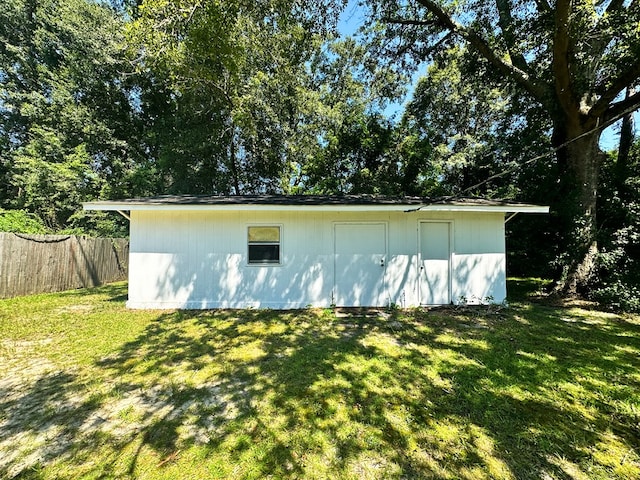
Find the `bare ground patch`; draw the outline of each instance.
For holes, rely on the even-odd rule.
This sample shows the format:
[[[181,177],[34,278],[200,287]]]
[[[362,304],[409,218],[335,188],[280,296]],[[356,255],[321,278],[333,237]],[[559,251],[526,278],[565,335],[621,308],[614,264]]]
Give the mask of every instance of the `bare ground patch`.
[[[217,382],[205,383],[194,387],[177,387],[173,384],[160,384],[150,388],[138,387],[109,380],[102,382],[89,378],[82,378],[75,370],[60,370],[50,361],[44,359],[13,367],[3,372],[0,381],[0,477],[13,478],[28,470],[71,456],[79,449],[85,449],[98,439],[125,446],[165,424],[177,425],[173,438],[163,440],[168,446],[177,447],[183,444],[206,444],[216,434],[223,423],[237,417],[243,408],[242,384],[233,385]]]

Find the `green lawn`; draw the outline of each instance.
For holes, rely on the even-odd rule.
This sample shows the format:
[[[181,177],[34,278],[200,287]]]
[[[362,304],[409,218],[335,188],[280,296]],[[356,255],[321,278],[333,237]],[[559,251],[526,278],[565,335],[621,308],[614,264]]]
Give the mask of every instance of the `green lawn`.
[[[95,289],[0,300],[0,478],[137,478],[141,479],[270,478],[452,478],[581,479],[640,478],[640,316],[621,316],[580,307],[551,305],[526,296],[540,286],[537,281],[519,280],[508,285],[515,296],[510,308],[457,309],[335,313],[331,310],[277,311],[126,311],[126,284],[117,284]]]

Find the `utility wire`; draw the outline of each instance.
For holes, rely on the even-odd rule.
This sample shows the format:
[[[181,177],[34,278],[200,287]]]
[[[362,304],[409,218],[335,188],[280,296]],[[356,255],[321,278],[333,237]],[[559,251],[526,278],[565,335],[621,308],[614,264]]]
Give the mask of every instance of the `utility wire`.
[[[474,185],[463,190],[458,194],[451,197],[452,198],[462,197],[466,193],[475,189],[497,178],[499,178],[514,172],[522,167],[557,153],[561,149],[565,148],[572,143],[593,133],[607,128],[621,119],[626,115],[633,112],[638,109],[638,105],[627,109],[612,118],[608,121],[558,146],[546,153],[537,156],[518,164],[516,166],[493,175],[482,181]]]

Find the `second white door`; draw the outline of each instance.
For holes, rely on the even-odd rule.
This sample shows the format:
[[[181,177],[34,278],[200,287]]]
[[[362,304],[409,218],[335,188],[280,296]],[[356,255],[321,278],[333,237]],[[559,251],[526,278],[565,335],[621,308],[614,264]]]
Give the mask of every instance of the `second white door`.
[[[449,304],[451,300],[450,286],[451,282],[450,276],[451,254],[451,222],[420,222],[420,262],[419,269],[420,303],[424,305],[442,305]]]

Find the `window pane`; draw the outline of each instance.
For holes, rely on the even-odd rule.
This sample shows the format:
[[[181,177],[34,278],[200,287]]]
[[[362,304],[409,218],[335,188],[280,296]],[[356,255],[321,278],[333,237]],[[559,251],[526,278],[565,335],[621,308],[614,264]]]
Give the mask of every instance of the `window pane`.
[[[248,232],[248,240],[250,243],[255,242],[267,242],[271,243],[280,241],[280,227],[249,227]]]
[[[279,245],[259,244],[250,244],[248,252],[249,252],[249,263],[279,263],[280,259],[279,252]]]

